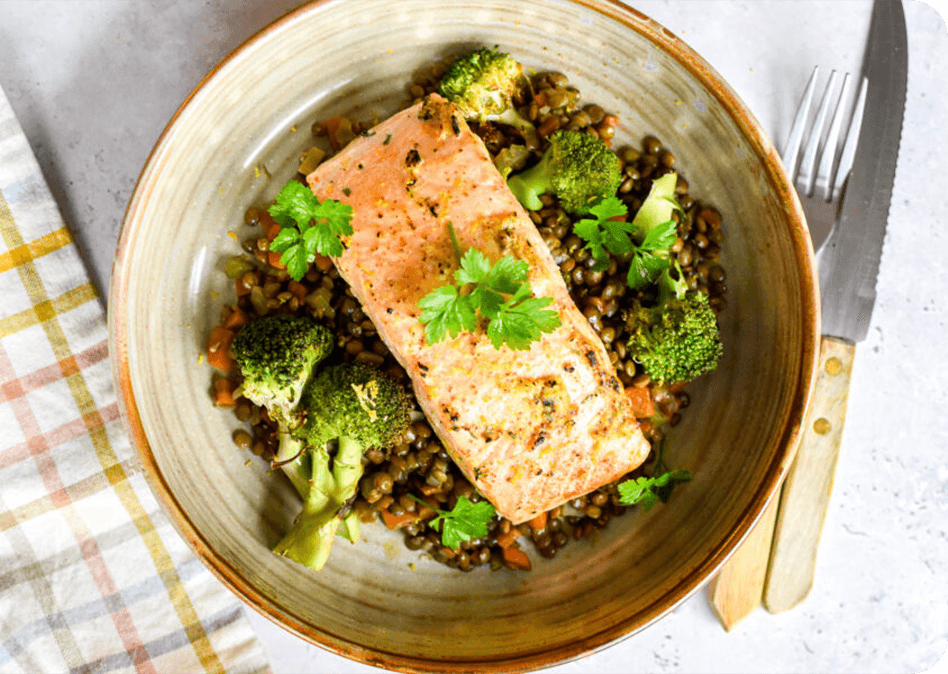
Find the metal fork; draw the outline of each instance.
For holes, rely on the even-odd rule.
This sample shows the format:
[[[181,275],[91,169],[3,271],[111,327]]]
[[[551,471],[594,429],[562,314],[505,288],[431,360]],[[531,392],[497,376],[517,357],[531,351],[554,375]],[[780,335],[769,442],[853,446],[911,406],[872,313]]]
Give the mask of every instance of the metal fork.
[[[837,94],[835,88],[837,74],[835,70],[831,72],[815,119],[807,136],[811,104],[816,91],[819,69],[818,65],[814,69],[797,111],[782,158],[787,172],[791,177],[802,205],[810,231],[814,250],[818,250],[829,234],[837,218],[838,209],[846,181],[851,172],[865,103],[867,80],[862,79],[854,108],[846,124],[847,129],[843,146],[839,147],[840,133],[846,116],[850,81],[849,73],[844,74],[842,85]],[[831,113],[833,118],[827,132],[826,125]]]
[[[836,71],[831,71],[815,120],[810,125],[810,108],[816,92],[819,70],[817,66],[813,72],[798,108],[782,158],[786,169],[798,193],[810,231],[814,250],[818,252],[832,230],[847,180],[851,172],[865,104],[867,80],[863,77],[851,115],[847,115],[850,83],[849,74],[844,75],[841,87],[836,89]],[[712,582],[709,591],[709,601],[727,631],[761,604],[779,502],[779,498],[775,498],[752,530]],[[847,128],[842,148],[839,147],[844,120]]]

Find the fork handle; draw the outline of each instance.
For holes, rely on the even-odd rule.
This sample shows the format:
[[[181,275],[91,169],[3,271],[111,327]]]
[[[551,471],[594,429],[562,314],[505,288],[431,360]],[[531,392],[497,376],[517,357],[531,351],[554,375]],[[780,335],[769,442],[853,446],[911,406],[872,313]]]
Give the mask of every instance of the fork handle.
[[[812,400],[805,419],[801,440],[793,463],[783,485],[763,599],[764,606],[772,613],[788,610],[803,601],[812,587],[819,539],[828,508],[844,426],[855,345],[845,340],[824,336],[821,341],[819,367]]]
[[[708,591],[710,605],[725,630],[729,632],[738,623],[761,606],[780,494],[776,494],[755,525],[711,582]]]

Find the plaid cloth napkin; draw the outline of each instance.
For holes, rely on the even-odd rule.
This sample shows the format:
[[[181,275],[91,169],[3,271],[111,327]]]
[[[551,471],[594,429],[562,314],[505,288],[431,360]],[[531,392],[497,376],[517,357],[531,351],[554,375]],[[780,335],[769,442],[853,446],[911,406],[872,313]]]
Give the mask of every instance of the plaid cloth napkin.
[[[269,672],[266,657],[240,604],[199,562],[163,515],[137,466],[121,421],[111,378],[104,311],[6,97],[0,89],[0,672],[48,673],[55,672]]]

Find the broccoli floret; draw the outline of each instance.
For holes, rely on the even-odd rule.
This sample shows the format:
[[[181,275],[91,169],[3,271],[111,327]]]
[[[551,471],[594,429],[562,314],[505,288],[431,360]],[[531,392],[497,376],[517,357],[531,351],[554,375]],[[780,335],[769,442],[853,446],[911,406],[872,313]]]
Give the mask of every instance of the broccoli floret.
[[[253,402],[266,408],[273,419],[290,429],[297,423],[295,412],[302,393],[315,365],[329,354],[334,343],[331,331],[308,318],[289,315],[262,316],[242,328],[233,342],[232,355],[239,366],[244,379],[239,393]]]
[[[496,50],[480,49],[465,54],[454,60],[441,79],[438,86],[439,93],[456,105],[459,112],[466,120],[479,122],[494,121],[512,126],[520,131],[529,147],[538,147],[539,139],[534,125],[516,110],[513,103],[514,96],[523,88],[526,81],[521,64],[509,55]]]
[[[523,172],[512,176],[508,180],[508,185],[521,204],[529,210],[540,210],[543,206],[539,196],[546,193],[553,193],[566,211],[575,214],[584,213],[593,202],[599,198],[615,195],[621,181],[621,172],[618,158],[599,137],[579,131],[556,131],[549,139],[550,144],[537,164]]]
[[[300,404],[305,410],[305,421],[293,434],[309,447],[301,465],[309,470],[309,487],[302,512],[291,529],[273,550],[317,571],[325,564],[335,534],[341,521],[339,510],[354,496],[363,471],[363,452],[372,447],[385,447],[392,444],[409,426],[409,397],[401,386],[377,370],[357,364],[342,364],[322,369],[306,387]],[[345,517],[346,535],[353,542],[358,536],[356,517]],[[332,440],[338,441],[338,447],[331,461],[325,447]]]
[[[306,497],[309,490],[309,472],[298,458],[305,446],[290,433],[300,422],[298,405],[305,386],[310,379],[315,366],[329,354],[334,343],[331,331],[308,318],[289,315],[272,315],[262,317],[243,327],[235,339],[231,350],[244,378],[239,394],[266,408],[272,420],[276,422],[279,447],[273,465],[281,467],[302,497]]]
[[[677,263],[670,266],[659,279],[657,303],[653,306],[639,305],[627,314],[626,321],[630,334],[627,346],[629,355],[643,366],[645,372],[658,383],[667,384],[689,381],[716,368],[722,349],[715,313],[709,304],[708,296],[700,291],[689,291]],[[672,276],[673,271],[677,273],[678,279]]]

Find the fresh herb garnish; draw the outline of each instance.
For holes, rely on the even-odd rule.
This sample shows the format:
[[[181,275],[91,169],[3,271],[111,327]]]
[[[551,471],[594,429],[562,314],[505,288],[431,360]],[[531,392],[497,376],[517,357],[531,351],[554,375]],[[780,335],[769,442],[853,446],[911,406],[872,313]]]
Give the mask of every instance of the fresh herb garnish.
[[[574,226],[574,233],[588,242],[585,248],[589,249],[595,262],[593,271],[603,271],[609,266],[608,252],[618,256],[630,252],[634,245],[631,239],[632,225],[624,220],[628,212],[627,206],[617,197],[611,196],[600,200],[589,208],[587,214],[595,217],[579,220]]]
[[[492,265],[483,253],[474,247],[462,255],[452,225],[448,223],[449,230],[456,253],[460,259],[460,267],[454,275],[458,285],[449,284],[435,289],[418,302],[423,311],[418,320],[425,325],[425,336],[430,345],[448,338],[455,338],[463,331],[473,332],[478,327],[479,317],[487,320],[486,333],[497,350],[504,344],[515,350],[525,350],[544,333],[552,332],[561,325],[557,311],[544,309],[552,303],[552,297],[532,297],[533,292],[528,280],[529,264],[508,254]]]
[[[676,485],[690,481],[693,476],[691,471],[680,469],[670,470],[663,460],[664,448],[664,439],[659,448],[658,454],[650,477],[643,476],[625,481],[619,484],[620,504],[625,505],[640,505],[646,513],[659,499],[666,504],[673,489]]]
[[[593,216],[579,220],[574,226],[574,232],[587,242],[585,248],[589,249],[595,262],[593,271],[604,271],[609,265],[609,254],[620,256],[631,254],[630,264],[627,275],[627,284],[631,289],[636,290],[654,282],[669,266],[668,252],[677,237],[677,224],[671,216],[672,211],[682,209],[673,198],[677,175],[671,172],[655,181],[650,192],[631,223],[626,221],[628,210],[626,206],[618,197],[612,196],[601,199],[590,207],[587,214]]]
[[[464,495],[459,497],[455,506],[449,511],[444,511],[433,506],[410,494],[413,499],[438,513],[436,517],[427,523],[433,528],[437,530],[437,524],[441,521],[442,544],[447,547],[457,549],[463,541],[486,536],[488,532],[488,524],[497,514],[492,504],[485,500],[473,503]]]
[[[677,173],[671,172],[654,181],[647,196],[634,217],[632,225],[638,243],[627,274],[627,285],[635,291],[654,282],[669,268],[669,251],[677,237],[677,224],[672,216],[675,211],[684,212],[674,197],[677,181]]]
[[[669,268],[670,262],[667,254],[677,237],[677,223],[673,220],[669,220],[650,229],[641,244],[635,246],[627,276],[627,284],[630,289],[637,290],[654,282]]]
[[[330,199],[320,201],[309,188],[294,180],[287,183],[276,197],[275,202],[267,211],[282,228],[270,245],[270,250],[281,253],[280,263],[286,267],[289,274],[296,281],[301,280],[318,253],[327,256],[340,256],[343,252],[343,245],[340,237],[352,234],[352,206]]]

